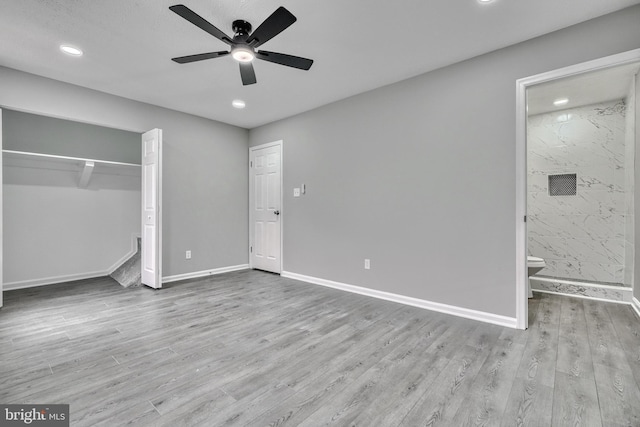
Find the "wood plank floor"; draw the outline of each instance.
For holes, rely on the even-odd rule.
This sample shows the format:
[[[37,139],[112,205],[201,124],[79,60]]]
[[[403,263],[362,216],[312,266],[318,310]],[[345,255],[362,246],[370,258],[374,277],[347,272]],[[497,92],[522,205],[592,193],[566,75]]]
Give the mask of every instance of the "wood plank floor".
[[[157,292],[147,288],[123,288],[110,278],[5,292],[5,307],[0,310],[0,403],[69,403],[72,426],[245,426],[522,426],[640,426],[640,320],[629,306],[535,293],[529,304],[530,329],[519,331],[303,283],[256,271],[243,271],[172,284]]]

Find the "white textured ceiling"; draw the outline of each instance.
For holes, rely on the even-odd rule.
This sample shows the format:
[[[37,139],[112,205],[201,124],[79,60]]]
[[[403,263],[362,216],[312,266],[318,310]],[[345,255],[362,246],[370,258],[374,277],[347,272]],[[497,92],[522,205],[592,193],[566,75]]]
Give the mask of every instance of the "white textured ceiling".
[[[497,0],[488,4],[480,4],[475,0],[319,0],[313,1],[271,0],[4,0],[0,12],[0,65],[247,128],[251,128],[292,115],[574,24],[640,3],[640,0]],[[310,58],[316,62],[308,72],[261,61],[254,63],[258,84],[242,87],[237,63],[226,57],[182,65],[172,62],[169,58],[211,51],[224,50],[227,46],[170,11],[167,7],[177,3],[184,4],[231,36],[231,21],[238,19],[248,20],[255,28],[279,6],[284,6],[299,19],[296,23],[260,48]],[[75,44],[86,52],[82,58],[72,58],[59,53],[58,46],[63,43]],[[235,111],[230,102],[237,98],[245,100],[248,108]]]

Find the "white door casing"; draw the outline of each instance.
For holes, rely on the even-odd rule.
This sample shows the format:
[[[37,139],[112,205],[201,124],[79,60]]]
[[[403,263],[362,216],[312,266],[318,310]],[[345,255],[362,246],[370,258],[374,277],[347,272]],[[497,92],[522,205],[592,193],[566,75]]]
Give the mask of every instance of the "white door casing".
[[[249,255],[251,268],[277,273],[281,273],[282,267],[282,140],[250,148],[250,166],[249,170],[250,194],[250,251]]]
[[[162,288],[162,268],[161,203],[162,133],[162,129],[154,129],[142,134],[142,230],[141,259],[141,280],[144,285],[157,289]]]
[[[516,270],[515,282],[516,286],[516,329],[527,329],[528,325],[527,264],[527,226],[526,222],[527,208],[527,108],[527,89],[532,86],[560,79],[640,61],[640,49],[633,50],[581,63],[516,80],[516,222],[516,248],[515,252]]]

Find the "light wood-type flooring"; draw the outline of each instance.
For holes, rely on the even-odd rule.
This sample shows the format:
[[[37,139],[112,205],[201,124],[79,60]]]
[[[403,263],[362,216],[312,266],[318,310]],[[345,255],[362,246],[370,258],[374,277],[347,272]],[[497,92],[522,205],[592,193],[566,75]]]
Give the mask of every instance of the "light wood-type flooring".
[[[0,310],[0,403],[70,403],[71,426],[245,426],[511,426],[640,426],[640,321],[630,306],[542,294],[529,301],[530,328],[524,332],[343,292],[256,271],[243,271],[166,285],[164,289],[124,288],[107,278],[5,292],[5,307]]]

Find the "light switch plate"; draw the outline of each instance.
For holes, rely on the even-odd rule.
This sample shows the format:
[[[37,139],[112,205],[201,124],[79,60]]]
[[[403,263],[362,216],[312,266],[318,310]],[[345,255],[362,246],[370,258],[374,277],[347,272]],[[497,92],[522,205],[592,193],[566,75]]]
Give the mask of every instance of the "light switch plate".
[[[300,188],[294,188],[293,192],[293,196],[296,197],[300,197]]]

